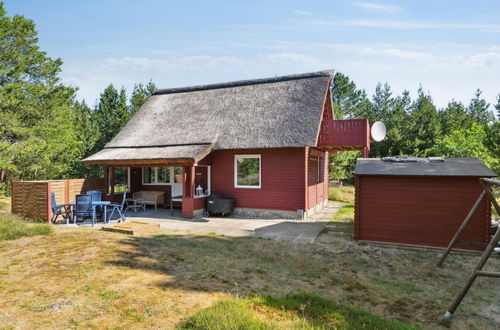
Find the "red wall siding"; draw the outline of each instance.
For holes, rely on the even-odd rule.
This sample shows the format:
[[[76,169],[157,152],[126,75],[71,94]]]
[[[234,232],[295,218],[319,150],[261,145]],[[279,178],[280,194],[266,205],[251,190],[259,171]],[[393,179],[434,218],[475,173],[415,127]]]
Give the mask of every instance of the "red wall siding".
[[[308,210],[319,204],[328,198],[328,153],[323,151],[308,148],[306,155],[306,160],[308,165],[307,168],[308,183],[306,193],[306,206],[305,210]],[[315,177],[314,173],[317,169],[316,163],[309,162],[309,157],[315,157],[318,156],[324,157],[323,166],[323,182],[317,183],[313,183]],[[310,168],[312,164],[314,164],[312,168]]]
[[[211,165],[211,178],[212,192],[218,192],[226,196],[235,198],[235,207],[244,208],[267,209],[295,211],[299,209],[304,209],[305,184],[304,165],[306,148],[281,148],[279,149],[256,149],[234,150],[223,150],[215,151],[199,164]],[[234,155],[261,154],[261,189],[256,189],[234,187]]]
[[[357,176],[356,181],[356,204],[355,239],[444,247],[448,244],[481,192],[481,186],[477,178],[441,177],[434,178],[423,177]],[[467,229],[462,236],[461,240],[481,242],[488,242],[490,221],[489,203],[484,202],[474,216]]]

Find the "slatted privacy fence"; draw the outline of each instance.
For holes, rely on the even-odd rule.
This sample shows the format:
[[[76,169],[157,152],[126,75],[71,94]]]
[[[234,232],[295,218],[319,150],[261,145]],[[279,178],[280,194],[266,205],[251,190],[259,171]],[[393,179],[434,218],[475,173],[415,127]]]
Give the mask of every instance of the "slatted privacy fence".
[[[35,219],[40,219],[49,222],[52,215],[50,195],[54,193],[58,204],[73,202],[75,201],[75,195],[83,193],[92,190],[99,190],[104,194],[106,190],[106,183],[104,178],[96,179],[75,179],[55,180],[33,181],[12,181],[12,213],[28,218]]]

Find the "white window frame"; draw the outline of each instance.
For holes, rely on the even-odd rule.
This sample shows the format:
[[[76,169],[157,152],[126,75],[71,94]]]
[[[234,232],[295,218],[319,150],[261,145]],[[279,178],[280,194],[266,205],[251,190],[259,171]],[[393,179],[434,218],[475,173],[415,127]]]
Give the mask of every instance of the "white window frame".
[[[234,187],[237,188],[260,189],[261,189],[262,181],[262,162],[261,155],[259,154],[241,154],[239,155],[235,155],[234,158]],[[258,186],[238,185],[237,178],[238,180],[237,166],[238,160],[241,159],[246,159],[248,158],[258,158],[259,160],[259,184]]]
[[[154,166],[156,167],[151,166],[147,166],[142,168],[142,185],[152,185],[156,186],[160,185],[161,186],[165,186],[174,184],[175,180],[173,176],[174,176],[174,167],[172,166]],[[158,168],[160,167],[168,167],[169,169],[169,177],[170,181],[167,183],[159,183],[157,182],[158,178]],[[145,183],[144,176],[144,169],[147,167],[154,169],[154,178],[155,182],[149,183]]]

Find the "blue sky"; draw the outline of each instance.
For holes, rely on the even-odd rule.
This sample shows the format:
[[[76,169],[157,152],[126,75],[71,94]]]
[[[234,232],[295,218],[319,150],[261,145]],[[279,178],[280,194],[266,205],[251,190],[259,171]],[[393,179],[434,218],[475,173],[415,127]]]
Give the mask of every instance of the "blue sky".
[[[135,82],[147,82],[150,78],[161,88],[236,80],[331,69],[345,73],[371,95],[378,82],[388,82],[397,94],[407,88],[414,96],[419,85],[431,93],[436,104],[442,108],[451,98],[468,103],[476,88],[481,88],[488,101],[493,104],[500,89],[500,1],[292,1],[130,1],[104,0],[96,1],[6,0],[5,5],[9,15],[21,14],[35,21],[39,33],[40,45],[50,56],[63,58],[64,63],[62,75],[64,83],[80,87],[78,96],[93,105],[101,92],[108,83],[126,87],[129,92]]]

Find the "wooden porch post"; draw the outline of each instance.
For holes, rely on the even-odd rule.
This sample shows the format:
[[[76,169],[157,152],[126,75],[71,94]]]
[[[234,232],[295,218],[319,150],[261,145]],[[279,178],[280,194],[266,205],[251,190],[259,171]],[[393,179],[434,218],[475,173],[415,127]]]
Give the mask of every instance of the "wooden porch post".
[[[109,172],[110,180],[110,201],[113,202],[114,202],[114,197],[115,179],[115,173],[114,168],[112,165],[110,168],[109,166],[110,174]]]
[[[110,167],[106,166],[104,168],[104,175],[105,185],[105,189],[104,193],[106,197],[109,193],[110,178],[109,177],[109,168]]]
[[[194,177],[195,177],[194,172],[194,166],[187,166],[183,168],[183,190],[182,213],[182,217],[192,218],[194,214],[194,201],[193,197]]]

